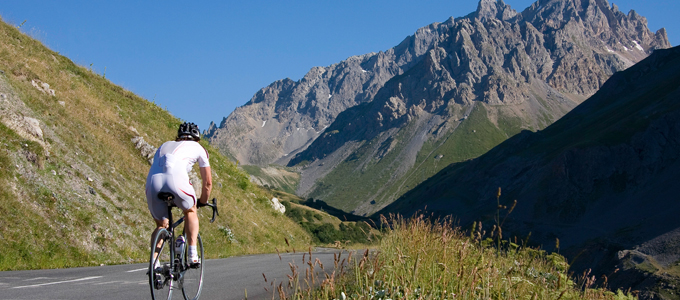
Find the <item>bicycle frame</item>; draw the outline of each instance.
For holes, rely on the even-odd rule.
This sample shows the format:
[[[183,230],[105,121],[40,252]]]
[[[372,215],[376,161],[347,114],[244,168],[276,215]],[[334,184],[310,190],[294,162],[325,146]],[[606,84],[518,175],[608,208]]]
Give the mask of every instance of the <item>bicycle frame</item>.
[[[183,273],[187,270],[182,270],[181,267],[182,257],[183,253],[175,253],[175,245],[176,241],[175,228],[184,222],[184,216],[183,216],[173,223],[172,208],[175,206],[169,204],[168,207],[169,228],[167,229],[170,234],[170,239],[168,243],[169,248],[172,259],[170,261],[170,265],[171,279],[177,283],[177,287],[181,289],[182,287],[182,283],[181,278],[183,277]]]
[[[166,229],[169,234],[166,241],[163,242],[169,247],[170,257],[168,270],[168,274],[162,274],[163,278],[163,282],[172,281],[177,285],[176,288],[183,289],[183,279],[185,272],[189,269],[182,265],[184,252],[180,253],[176,253],[175,246],[176,238],[175,229],[184,222],[184,216],[183,216],[173,223],[172,207],[176,207],[171,196],[164,201],[168,204],[168,217],[169,225]],[[198,207],[208,206],[212,208],[213,214],[210,223],[214,222],[215,218],[219,213],[216,204],[216,200],[214,197],[210,203],[203,204],[199,202]],[[154,245],[155,248],[151,251],[156,251],[159,245]]]

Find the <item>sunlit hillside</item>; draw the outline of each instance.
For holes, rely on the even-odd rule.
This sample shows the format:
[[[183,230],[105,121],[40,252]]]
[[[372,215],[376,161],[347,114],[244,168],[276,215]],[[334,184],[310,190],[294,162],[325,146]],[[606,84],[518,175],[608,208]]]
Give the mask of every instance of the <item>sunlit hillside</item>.
[[[0,21],[0,181],[3,188],[0,192],[0,265],[1,270],[92,265],[146,261],[148,254],[148,238],[154,226],[144,196],[144,181],[149,167],[148,156],[164,141],[173,139],[180,121],[162,108],[108,81],[104,76],[76,64],[10,25]],[[217,198],[221,214],[213,224],[208,223],[208,210],[201,212],[201,232],[208,257],[220,257],[243,253],[255,253],[285,248],[287,238],[293,247],[306,247],[310,239],[303,229],[280,213],[273,210],[269,202],[271,194],[250,183],[247,175],[206,143],[202,142],[210,154],[214,183],[213,196]]]

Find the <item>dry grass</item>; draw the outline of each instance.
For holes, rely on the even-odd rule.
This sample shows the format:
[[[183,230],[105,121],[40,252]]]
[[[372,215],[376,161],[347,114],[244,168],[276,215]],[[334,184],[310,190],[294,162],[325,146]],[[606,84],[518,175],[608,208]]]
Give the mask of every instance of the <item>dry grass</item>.
[[[448,222],[433,222],[421,216],[406,220],[399,217],[384,222],[391,228],[375,252],[367,252],[347,263],[353,268],[347,268],[342,261],[336,261],[334,269],[327,268],[326,275],[316,272],[321,266],[310,257],[306,271],[293,270],[290,287],[294,293],[283,296],[284,288],[277,294],[283,299],[636,299],[631,295],[619,291],[615,293],[593,286],[594,277],[587,273],[574,278],[567,275],[569,266],[563,257],[557,254],[523,247],[509,241],[503,242],[500,248],[490,239],[481,239],[475,234],[468,236]]]

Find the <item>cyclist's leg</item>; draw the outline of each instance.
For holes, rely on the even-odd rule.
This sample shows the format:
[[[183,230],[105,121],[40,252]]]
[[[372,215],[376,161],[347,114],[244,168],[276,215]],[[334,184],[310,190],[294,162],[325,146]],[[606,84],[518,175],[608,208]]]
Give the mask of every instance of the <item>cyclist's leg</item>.
[[[148,178],[149,179],[146,184],[146,193],[148,208],[156,224],[156,228],[151,236],[150,242],[150,246],[153,250],[155,247],[155,253],[157,253],[161,243],[154,245],[155,238],[160,229],[169,227],[169,221],[168,208],[166,203],[158,198],[157,196],[160,191],[164,189],[166,179],[163,174],[156,174]]]
[[[154,252],[154,258],[156,257],[161,248],[163,241],[159,239],[155,246],[154,242],[158,233],[161,229],[167,229],[169,226],[169,221],[167,218],[163,218],[165,219],[159,220],[153,219],[156,223],[156,228],[153,232],[150,239],[150,245],[151,249],[155,249]]]
[[[145,192],[147,200],[148,208],[153,218],[156,222],[158,227],[161,227],[162,220],[169,218],[168,211],[168,206],[166,202],[158,198],[158,193],[162,191],[164,192],[175,193],[168,184],[168,179],[166,175],[162,173],[161,173],[150,176],[146,183],[146,190]]]
[[[197,214],[197,210],[196,206],[195,206],[187,210],[183,210],[185,218],[185,228],[184,228],[187,240],[187,244],[191,246],[196,246],[197,242],[197,238],[199,231],[199,220]]]
[[[182,210],[184,214],[185,218],[184,229],[184,233],[187,240],[188,250],[187,254],[190,259],[191,264],[200,263],[197,259],[198,252],[197,251],[197,237],[199,233],[199,221],[197,213],[196,201],[196,197],[194,195],[190,195],[193,196],[190,201],[184,200],[182,206],[178,205]],[[187,206],[192,205],[189,207]]]
[[[197,197],[188,177],[184,174],[172,174],[171,178],[168,178],[168,184],[175,192],[178,196],[174,201],[176,206],[183,211],[185,218],[185,226],[184,228],[187,240],[187,245],[196,247],[197,236],[199,231],[199,224],[196,205],[197,201]]]

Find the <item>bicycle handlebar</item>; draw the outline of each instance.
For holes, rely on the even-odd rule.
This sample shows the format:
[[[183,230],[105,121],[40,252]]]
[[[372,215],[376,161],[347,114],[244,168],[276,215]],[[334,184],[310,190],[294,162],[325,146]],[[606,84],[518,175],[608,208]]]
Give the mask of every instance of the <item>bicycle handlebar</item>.
[[[216,204],[216,198],[213,198],[212,200],[207,203],[204,204],[199,201],[197,204],[197,207],[202,207],[207,206],[212,208],[213,215],[210,221],[210,223],[213,223],[217,215],[218,216],[219,216],[219,212],[217,207]]]

